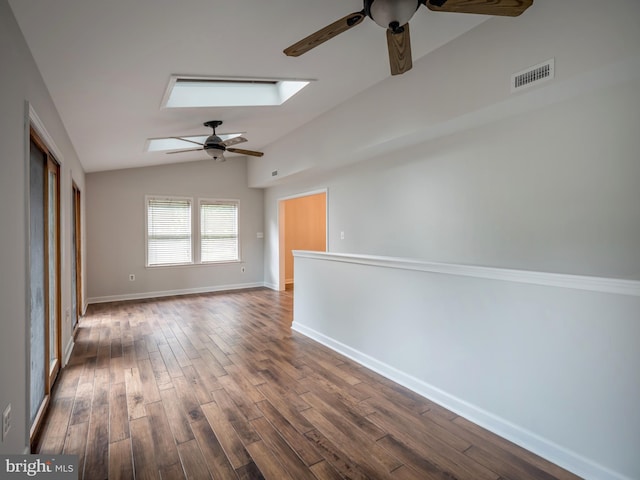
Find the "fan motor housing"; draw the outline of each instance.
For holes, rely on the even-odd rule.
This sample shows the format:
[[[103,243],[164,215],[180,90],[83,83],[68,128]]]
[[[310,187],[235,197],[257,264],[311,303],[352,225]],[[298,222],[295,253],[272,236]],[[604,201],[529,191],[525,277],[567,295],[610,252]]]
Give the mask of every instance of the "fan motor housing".
[[[224,146],[220,144],[222,144],[222,139],[218,136],[214,134],[212,135],[211,135],[205,140],[204,145],[207,148],[217,148],[224,149]]]
[[[364,0],[364,6],[365,14],[371,18],[377,24],[386,29],[390,29],[394,31],[398,28],[403,26],[409,21],[420,6],[420,0]]]

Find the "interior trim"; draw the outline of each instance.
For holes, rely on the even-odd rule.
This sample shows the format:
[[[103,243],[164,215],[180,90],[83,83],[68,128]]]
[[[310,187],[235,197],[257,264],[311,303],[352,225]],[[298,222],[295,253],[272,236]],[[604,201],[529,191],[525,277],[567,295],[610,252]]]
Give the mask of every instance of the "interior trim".
[[[141,292],[139,293],[115,295],[108,296],[94,297],[87,298],[86,304],[94,304],[121,301],[139,300],[143,299],[158,298],[173,296],[195,294],[209,293],[236,290],[265,287],[265,284],[261,282],[255,282],[253,283],[234,284],[206,287],[164,291]]]
[[[307,251],[295,250],[292,254],[297,257],[383,267],[471,277],[504,281],[574,289],[640,297],[640,281],[634,280],[543,272],[458,264],[430,262],[412,259],[393,257]]]

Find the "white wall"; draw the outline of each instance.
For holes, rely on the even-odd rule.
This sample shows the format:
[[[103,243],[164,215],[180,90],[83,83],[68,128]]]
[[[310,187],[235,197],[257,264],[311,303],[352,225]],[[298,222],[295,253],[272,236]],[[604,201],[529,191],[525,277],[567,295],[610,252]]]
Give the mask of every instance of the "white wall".
[[[640,136],[636,134],[640,119],[640,81],[633,80],[613,87],[608,87],[531,112],[419,145],[396,151],[393,155],[360,163],[315,183],[297,184],[268,189],[265,199],[267,224],[266,279],[268,284],[277,280],[277,200],[293,192],[328,187],[329,217],[329,251],[410,257],[436,261],[634,279],[640,279],[640,192],[637,186],[640,175]],[[340,241],[340,231],[345,231],[345,239]]]
[[[632,0],[618,3],[614,11],[598,1],[539,1],[519,19],[492,19],[415,63],[413,70],[398,78],[387,79],[268,148],[263,163],[250,161],[250,182],[266,187],[266,284],[277,283],[277,201],[284,196],[325,187],[329,192],[329,251],[412,257],[435,261],[640,279],[640,189],[635,187],[640,174],[638,126],[640,119],[640,32],[634,19],[640,18],[640,4]],[[510,95],[508,84],[510,74],[555,56],[556,79],[526,92]],[[278,168],[281,178],[273,181],[270,172]]]
[[[492,18],[426,56],[414,60],[414,68],[402,76],[390,77],[307,124],[266,148],[264,158],[250,160],[250,184],[254,186],[276,186],[285,179],[365,160],[450,133],[526,111],[583,93],[600,82],[621,80],[606,75],[616,75],[615,66],[639,60],[640,51],[640,31],[637,27],[637,19],[640,15],[640,4],[634,0],[618,0],[615,8],[597,0],[536,0],[531,8],[518,18]],[[511,95],[509,86],[511,74],[552,58],[556,60],[556,78],[544,88]],[[273,170],[278,170],[278,176],[272,177]],[[418,14],[430,14],[421,10]]]
[[[640,479],[640,462],[637,455],[640,439],[640,383],[638,379],[640,324],[640,282],[545,274],[399,260],[391,258],[305,252],[295,252],[296,286],[293,328],[333,348],[466,417],[589,480]]]
[[[269,188],[265,191],[265,283],[274,286],[278,278],[278,201],[293,194],[327,188],[329,252],[415,258],[427,261],[640,280],[640,134],[640,28],[640,3],[630,0],[616,2],[616,8],[594,0],[538,1],[519,19],[492,19],[413,64],[415,69],[400,77],[387,79],[268,147],[261,162],[250,161],[250,184]],[[520,424],[526,430],[566,446],[591,461],[634,479],[638,470],[632,452],[624,450],[624,466],[611,448],[598,452],[578,438],[568,439],[548,425],[539,428],[533,417]],[[624,342],[637,335],[637,304],[625,308],[625,320],[609,322],[605,315],[579,331],[587,356],[600,355],[602,336]],[[556,80],[511,96],[508,83],[511,73],[555,57]],[[515,310],[509,307],[508,288],[491,297],[486,314],[494,316],[496,340],[507,352]],[[518,402],[504,404],[490,395],[491,383],[479,382],[473,396],[460,395],[463,401],[479,402],[482,409],[495,413],[518,408]],[[576,322],[573,309],[590,308],[582,298],[568,293],[556,299],[572,306],[553,315],[560,324]],[[604,412],[617,409],[624,400],[616,390],[600,391],[585,400],[598,403]],[[546,414],[556,418],[575,415],[570,401],[536,413],[538,419]],[[601,418],[589,435],[615,439],[615,428]],[[636,450],[640,447],[635,416],[623,437]],[[344,323],[346,335],[355,338],[367,331],[367,323]],[[385,288],[371,286],[360,293],[367,298],[379,298]],[[421,291],[411,290],[398,298],[419,303]],[[637,362],[637,346],[627,344],[631,363]],[[418,309],[400,312],[400,319],[409,322]],[[375,357],[385,351],[385,345],[375,344],[369,354]],[[392,275],[383,275],[380,285],[393,285]],[[578,378],[570,378],[569,387],[584,383]],[[411,359],[401,367],[420,368]],[[639,385],[627,374],[630,389]],[[461,382],[475,380],[462,372]],[[390,318],[395,314],[388,309],[379,309]],[[411,333],[412,339],[423,341],[424,336]],[[513,369],[529,366],[515,362]],[[577,372],[570,364],[567,375]]]
[[[245,157],[230,157],[223,164],[208,160],[170,165],[103,172],[87,174],[87,208],[90,213],[87,219],[87,264],[88,302],[95,302],[173,294],[207,291],[263,285],[263,240],[257,238],[257,232],[263,232],[263,190],[247,188]],[[236,263],[167,267],[145,267],[145,195],[169,195],[193,197],[196,203],[198,198],[235,199],[240,200],[239,227],[242,264]],[[136,281],[129,281],[129,274],[135,274]],[[241,265],[247,269],[241,274]]]
[[[332,221],[333,229],[331,250],[424,258],[436,261],[496,266],[532,270],[640,279],[640,164],[637,153],[640,149],[640,81],[635,81],[570,100],[539,110],[398,152],[390,160],[377,163],[378,169],[361,165],[331,181]],[[339,240],[335,231],[345,231],[345,241]]]
[[[85,194],[85,177],[79,161],[6,0],[0,0],[0,63],[2,70],[0,77],[0,204],[0,264],[2,268],[0,298],[0,410],[4,409],[9,402],[12,406],[12,426],[7,439],[0,444],[0,453],[22,453],[28,445],[27,413],[28,387],[27,330],[29,314],[28,309],[28,262],[28,208],[27,197],[28,135],[25,127],[28,116],[27,101],[50,136],[61,162],[62,279],[61,283],[62,331],[62,349],[68,349],[71,341],[70,319],[64,315],[71,305],[71,232],[72,224],[71,185],[72,179]]]

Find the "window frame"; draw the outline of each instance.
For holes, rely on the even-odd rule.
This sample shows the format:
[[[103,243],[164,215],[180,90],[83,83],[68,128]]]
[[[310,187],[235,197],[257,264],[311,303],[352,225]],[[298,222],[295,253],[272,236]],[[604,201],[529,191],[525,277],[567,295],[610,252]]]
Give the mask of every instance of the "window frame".
[[[197,241],[196,245],[197,263],[201,265],[210,265],[234,263],[238,263],[242,261],[240,222],[240,199],[214,198],[203,197],[198,199],[197,220]],[[202,205],[212,205],[214,204],[231,205],[235,205],[236,209],[236,235],[237,255],[236,259],[205,261],[202,260],[202,227],[201,223],[202,219]]]
[[[192,197],[173,195],[145,195],[145,206],[144,211],[145,223],[144,231],[145,245],[145,267],[150,268],[174,267],[176,266],[180,267],[193,265],[196,263],[195,254],[194,224],[193,220],[194,210],[194,198]],[[171,263],[150,264],[149,259],[149,210],[150,202],[154,200],[179,201],[188,201],[190,208],[190,241],[191,253],[189,262]]]
[[[232,198],[199,197],[175,195],[146,194],[144,206],[144,228],[145,268],[152,268],[182,267],[197,266],[204,266],[221,265],[242,262],[241,221],[241,203],[239,199]],[[185,201],[189,202],[191,211],[191,229],[190,233],[191,239],[191,262],[152,264],[149,263],[149,205],[152,200],[181,201]],[[237,259],[229,260],[202,261],[201,207],[208,204],[231,204],[236,206],[236,227]]]

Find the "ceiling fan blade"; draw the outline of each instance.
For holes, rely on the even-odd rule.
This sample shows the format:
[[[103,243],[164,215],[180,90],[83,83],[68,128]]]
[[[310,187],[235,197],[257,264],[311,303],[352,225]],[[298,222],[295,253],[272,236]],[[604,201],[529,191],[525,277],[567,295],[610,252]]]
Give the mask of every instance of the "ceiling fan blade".
[[[196,141],[191,140],[181,137],[168,137],[174,139],[175,139],[186,142],[196,144],[202,146],[203,144],[199,142],[194,142]]]
[[[403,74],[412,68],[412,62],[410,38],[409,25],[407,22],[402,28],[402,32],[394,33],[389,29],[386,30],[389,59],[391,74],[396,75]]]
[[[239,143],[243,143],[248,141],[246,138],[242,137],[234,137],[221,142],[225,147],[228,147]]]
[[[345,31],[361,23],[365,16],[364,10],[352,13],[308,36],[287,48],[283,52],[288,56],[294,56],[296,57],[305,53],[317,46]]]
[[[170,151],[164,152],[167,154],[171,154],[188,152],[197,151],[201,151],[205,149],[203,148],[194,148],[192,149],[186,149]]]
[[[227,151],[234,153],[259,157],[261,157],[265,154],[263,152],[259,152],[255,151],[242,149],[232,148],[227,148]]]
[[[518,16],[523,13],[526,9],[532,5],[533,0],[422,0],[429,10],[447,12],[480,14],[500,16]]]

